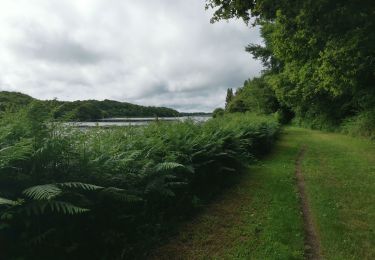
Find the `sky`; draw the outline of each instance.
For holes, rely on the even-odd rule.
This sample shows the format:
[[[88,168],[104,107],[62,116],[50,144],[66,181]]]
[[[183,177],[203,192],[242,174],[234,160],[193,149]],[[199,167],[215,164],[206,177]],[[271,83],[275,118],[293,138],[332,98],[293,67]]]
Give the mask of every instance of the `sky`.
[[[40,99],[76,100],[93,99],[111,99],[145,105],[172,107],[180,111],[211,111],[217,107],[224,107],[226,88],[238,88],[247,79],[259,75],[262,65],[243,50],[248,43],[262,43],[258,29],[246,26],[241,20],[222,21],[214,24],[209,23],[213,12],[204,8],[205,0],[32,0],[0,0],[0,90],[18,91]]]

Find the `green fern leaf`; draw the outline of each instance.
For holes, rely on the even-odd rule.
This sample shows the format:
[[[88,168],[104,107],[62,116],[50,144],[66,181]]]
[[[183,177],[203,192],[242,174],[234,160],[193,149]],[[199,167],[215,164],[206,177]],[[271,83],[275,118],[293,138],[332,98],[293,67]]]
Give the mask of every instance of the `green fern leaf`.
[[[0,205],[16,205],[19,203],[16,201],[3,198],[0,197]]]
[[[59,195],[62,191],[60,188],[53,184],[47,184],[43,185],[39,185],[31,187],[23,191],[23,194],[32,199],[41,200],[49,200]]]
[[[126,193],[124,189],[121,189],[113,187],[109,187],[105,189],[102,192],[104,195],[113,199],[125,202],[137,202],[142,201],[142,198],[138,197],[138,196]]]
[[[180,167],[185,168],[185,166],[181,164],[173,162],[165,162],[157,164],[155,168],[157,172],[173,170],[173,169],[180,168]]]
[[[58,183],[57,185],[63,188],[64,187],[72,188],[76,188],[86,190],[97,190],[105,188],[103,187],[91,184],[84,183],[78,182],[66,182],[64,183]]]
[[[89,211],[89,209],[79,207],[67,202],[59,201],[50,201],[48,204],[50,208],[53,212],[62,213],[63,213],[67,215],[72,215],[81,214]]]

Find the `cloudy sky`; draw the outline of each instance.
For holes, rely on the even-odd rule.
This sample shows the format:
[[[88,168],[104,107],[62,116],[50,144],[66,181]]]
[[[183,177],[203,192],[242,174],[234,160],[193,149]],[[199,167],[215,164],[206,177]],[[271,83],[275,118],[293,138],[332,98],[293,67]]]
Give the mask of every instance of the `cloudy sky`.
[[[75,100],[80,99],[111,99],[147,105],[167,106],[183,111],[210,111],[216,107],[223,106],[226,88],[240,86],[245,79],[258,75],[261,69],[260,63],[254,60],[243,49],[249,42],[260,43],[258,29],[246,27],[241,21],[222,22],[210,25],[211,12],[204,9],[204,0],[32,0],[0,0],[0,90],[19,91],[41,99]]]

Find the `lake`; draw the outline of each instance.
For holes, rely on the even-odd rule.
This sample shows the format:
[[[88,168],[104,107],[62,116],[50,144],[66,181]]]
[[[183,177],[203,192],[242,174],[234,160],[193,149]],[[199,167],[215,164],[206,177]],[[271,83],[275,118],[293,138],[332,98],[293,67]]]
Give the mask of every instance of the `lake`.
[[[95,127],[97,126],[101,127],[122,126],[141,126],[146,125],[152,122],[160,121],[165,122],[182,122],[190,119],[194,121],[199,123],[201,122],[205,122],[211,118],[211,116],[187,116],[183,117],[168,117],[150,118],[152,117],[146,118],[135,117],[119,118],[106,118],[93,122],[71,122],[65,123],[68,125],[81,128]]]

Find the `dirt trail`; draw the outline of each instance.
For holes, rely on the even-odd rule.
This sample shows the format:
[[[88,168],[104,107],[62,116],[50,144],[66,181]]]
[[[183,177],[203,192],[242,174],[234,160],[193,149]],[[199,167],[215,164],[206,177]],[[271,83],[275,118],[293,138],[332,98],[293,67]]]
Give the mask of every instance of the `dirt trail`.
[[[306,259],[311,259],[315,260],[318,259],[322,259],[320,243],[315,223],[311,213],[309,201],[306,194],[305,186],[305,182],[302,173],[302,169],[301,164],[307,149],[304,145],[299,152],[296,160],[295,171],[297,182],[298,191],[300,199],[301,207],[303,218],[304,223],[305,239],[305,255]]]

